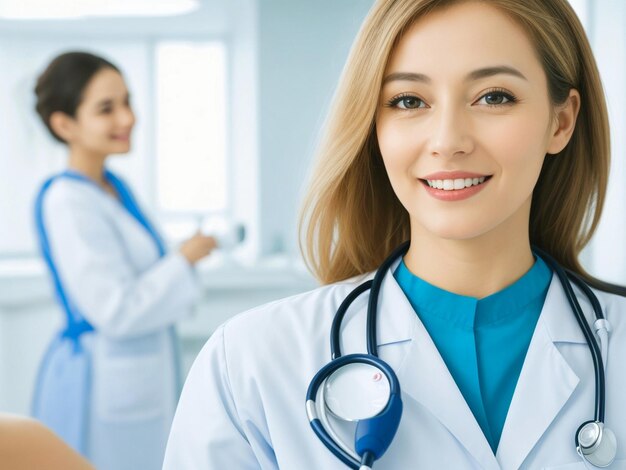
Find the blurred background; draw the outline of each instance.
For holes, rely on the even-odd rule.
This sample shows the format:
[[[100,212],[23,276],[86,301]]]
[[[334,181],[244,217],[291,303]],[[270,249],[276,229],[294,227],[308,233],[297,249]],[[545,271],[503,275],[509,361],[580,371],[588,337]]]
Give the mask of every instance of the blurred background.
[[[125,177],[173,247],[199,227],[208,232],[242,222],[248,231],[246,241],[232,252],[217,253],[199,267],[205,294],[192,317],[178,324],[186,369],[217,325],[236,313],[259,304],[316,287],[301,261],[296,234],[298,210],[320,131],[349,48],[373,0],[64,0],[58,3],[47,0],[0,1],[0,410],[28,414],[39,359],[63,317],[54,300],[50,281],[38,254],[33,226],[33,197],[44,178],[63,168],[67,150],[52,140],[34,112],[34,82],[51,58],[67,50],[83,50],[107,57],[124,71],[137,119],[131,154],[114,158],[112,168]],[[583,258],[585,267],[597,277],[626,285],[626,140],[626,4],[621,0],[571,0],[591,38],[605,86],[611,118],[613,159],[609,193],[602,224]]]

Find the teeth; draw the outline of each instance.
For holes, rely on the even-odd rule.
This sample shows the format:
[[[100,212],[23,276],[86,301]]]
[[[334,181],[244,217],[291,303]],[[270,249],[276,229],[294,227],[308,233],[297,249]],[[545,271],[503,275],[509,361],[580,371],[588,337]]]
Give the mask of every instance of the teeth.
[[[447,191],[454,190],[458,190],[481,184],[485,181],[486,177],[480,177],[478,178],[453,179],[437,180],[427,180],[428,186],[438,189],[442,189]]]

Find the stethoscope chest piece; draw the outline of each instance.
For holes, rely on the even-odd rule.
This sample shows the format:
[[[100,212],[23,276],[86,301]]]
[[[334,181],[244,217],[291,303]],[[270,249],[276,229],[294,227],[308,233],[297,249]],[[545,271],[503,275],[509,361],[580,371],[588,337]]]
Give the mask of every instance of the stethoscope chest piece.
[[[605,427],[603,423],[595,421],[588,421],[580,426],[576,434],[576,449],[580,456],[586,461],[597,467],[601,468],[610,466],[614,461],[617,451],[616,435],[609,429]]]
[[[351,363],[345,365],[334,372],[327,378],[323,387],[324,401],[329,412],[337,418],[347,421],[357,421],[373,417],[381,413],[389,401],[390,395],[390,383],[384,373],[378,368],[370,364],[358,363]]]
[[[307,390],[306,410],[311,427],[326,447],[349,467],[355,469],[371,469],[374,461],[380,459],[386,451],[398,429],[402,414],[402,404],[399,380],[391,367],[380,358],[367,354],[352,354],[336,358],[322,368],[314,377]],[[344,421],[353,422],[355,426],[353,451],[334,430],[328,414]]]

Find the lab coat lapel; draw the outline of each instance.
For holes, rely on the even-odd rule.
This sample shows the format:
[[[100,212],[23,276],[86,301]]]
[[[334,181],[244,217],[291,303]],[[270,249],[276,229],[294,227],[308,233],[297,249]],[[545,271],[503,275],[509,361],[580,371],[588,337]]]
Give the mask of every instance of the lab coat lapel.
[[[558,279],[554,275],[549,290],[526,356],[507,416],[497,453],[497,457],[503,470],[511,470],[519,468],[525,459],[567,402],[580,380],[553,343],[563,341],[578,343],[585,343]]]
[[[396,337],[409,336],[412,340],[400,364],[391,364],[398,376],[404,396],[408,396],[417,401],[428,410],[445,426],[485,470],[495,470],[500,468],[496,459],[485,437],[432,340],[391,273],[385,277],[382,288],[379,307],[381,312],[381,327],[386,324],[395,324]],[[389,343],[391,338],[390,330],[382,330],[380,338]],[[381,357],[386,360],[389,346],[381,346],[380,351]],[[404,334],[400,335],[398,325],[404,324]]]

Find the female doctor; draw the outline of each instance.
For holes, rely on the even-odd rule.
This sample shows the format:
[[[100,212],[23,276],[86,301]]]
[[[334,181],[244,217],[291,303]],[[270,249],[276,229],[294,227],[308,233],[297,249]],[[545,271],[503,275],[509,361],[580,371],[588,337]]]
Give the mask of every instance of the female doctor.
[[[305,209],[307,226],[305,247],[311,266],[325,287],[252,310],[227,322],[215,332],[196,360],[183,390],[166,450],[164,469],[371,469],[579,469],[603,467],[626,470],[626,408],[624,404],[626,348],[626,301],[584,272],[577,258],[597,226],[603,204],[609,167],[609,137],[605,102],[595,61],[581,25],[566,0],[378,0],[373,7],[352,50],[335,101]],[[572,280],[564,268],[594,286]]]
[[[125,82],[118,68],[104,59],[87,53],[73,52],[55,58],[39,78],[36,87],[37,111],[54,138],[68,145],[69,157],[66,171],[49,179],[42,187],[36,202],[36,223],[42,252],[51,273],[58,300],[66,316],[65,326],[52,343],[41,365],[36,388],[33,413],[73,447],[87,457],[99,470],[156,469],[161,467],[164,450],[179,391],[179,382],[174,323],[188,313],[199,295],[199,285],[192,266],[216,247],[214,238],[197,234],[176,250],[167,253],[162,240],[139,206],[126,183],[105,167],[109,155],[128,153],[135,120]]]

